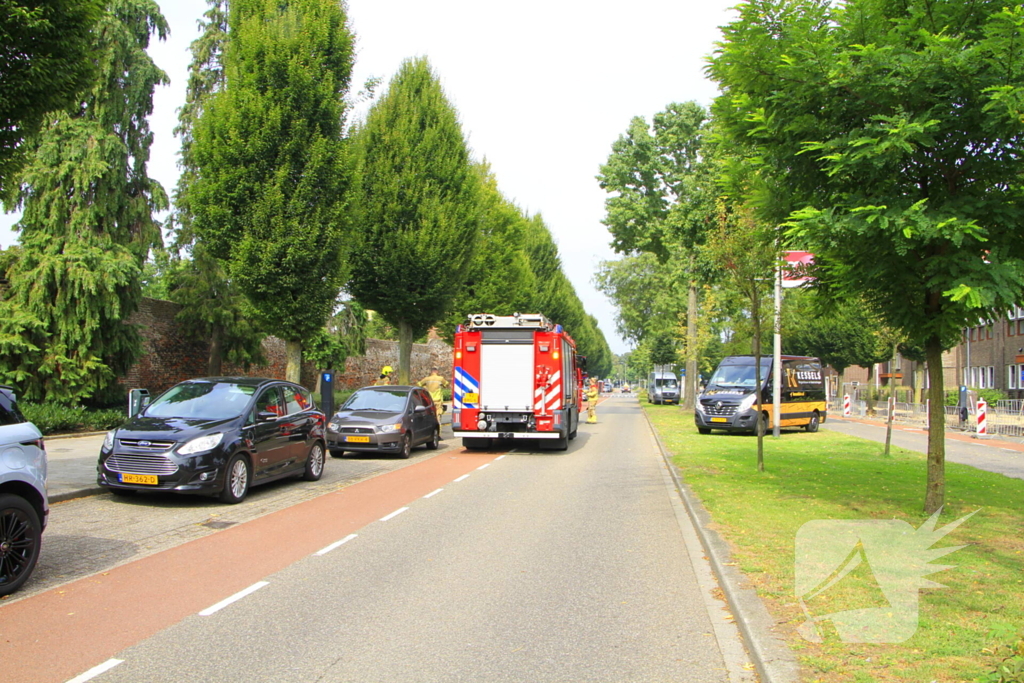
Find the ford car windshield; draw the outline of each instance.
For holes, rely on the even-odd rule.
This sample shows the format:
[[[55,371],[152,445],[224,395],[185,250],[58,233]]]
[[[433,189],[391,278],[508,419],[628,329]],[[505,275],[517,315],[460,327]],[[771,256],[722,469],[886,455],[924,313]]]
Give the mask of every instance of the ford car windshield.
[[[231,383],[190,382],[176,385],[160,396],[144,410],[147,417],[170,417],[195,418],[215,420],[231,418],[242,414],[248,406],[255,388]]]

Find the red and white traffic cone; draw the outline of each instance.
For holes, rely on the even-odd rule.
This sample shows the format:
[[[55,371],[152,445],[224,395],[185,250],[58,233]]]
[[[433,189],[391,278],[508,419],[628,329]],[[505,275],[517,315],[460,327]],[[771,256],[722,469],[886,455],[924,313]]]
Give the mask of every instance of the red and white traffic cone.
[[[987,403],[983,400],[979,399],[977,403],[977,433],[979,436],[983,436],[987,435]]]
[[[851,417],[851,405],[850,396],[847,394],[845,394],[843,400],[843,417]]]

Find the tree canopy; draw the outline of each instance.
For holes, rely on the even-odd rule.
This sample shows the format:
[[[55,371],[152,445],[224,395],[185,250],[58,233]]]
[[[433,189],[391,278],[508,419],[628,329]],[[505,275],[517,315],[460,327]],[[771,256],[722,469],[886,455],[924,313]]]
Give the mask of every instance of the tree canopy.
[[[400,344],[399,381],[408,382],[412,341],[445,316],[474,251],[480,224],[479,179],[473,168],[456,111],[445,95],[438,78],[425,58],[406,60],[380,99],[375,102],[356,135],[360,178],[359,232],[352,258],[358,267],[353,268],[349,289],[365,307],[376,311],[399,329]]]
[[[0,191],[7,187],[13,175],[27,158],[22,144],[37,131],[48,113],[73,107],[96,74],[94,56],[95,40],[91,33],[104,11],[104,0],[0,0]]]
[[[231,0],[228,7],[228,33],[223,52],[224,85],[205,101],[193,127],[189,151],[198,170],[186,189],[196,237],[226,266],[227,274],[252,304],[258,326],[288,342],[288,379],[299,380],[302,339],[320,330],[332,312],[344,277],[344,248],[352,172],[343,127],[354,52],[353,39],[342,4],[328,0],[290,0],[276,4],[255,0]]]
[[[32,153],[4,202],[22,209],[19,245],[6,252],[2,264],[9,284],[0,304],[0,377],[18,384],[25,398],[69,401],[102,396],[139,355],[140,341],[137,330],[124,322],[139,304],[141,268],[151,247],[161,243],[160,228],[152,213],[167,208],[167,198],[161,186],[147,175],[151,138],[147,118],[151,112],[154,87],[168,80],[146,52],[152,32],[162,39],[167,33],[166,21],[151,0],[120,0],[111,3],[92,33],[99,71],[76,109],[56,113],[25,144]]]
[[[729,25],[709,70],[724,91],[715,104],[716,118],[737,145],[746,147],[775,196],[776,221],[790,213],[788,236],[793,245],[815,252],[814,276],[822,293],[838,299],[862,298],[890,326],[925,348],[931,377],[932,407],[926,510],[936,511],[944,499],[944,454],[941,407],[943,346],[958,328],[1005,310],[1024,296],[1024,246],[1019,227],[1024,221],[1021,142],[1024,131],[1024,8],[995,0],[932,2],[925,0],[853,0],[835,5],[814,0],[752,0],[739,6],[739,18]]]

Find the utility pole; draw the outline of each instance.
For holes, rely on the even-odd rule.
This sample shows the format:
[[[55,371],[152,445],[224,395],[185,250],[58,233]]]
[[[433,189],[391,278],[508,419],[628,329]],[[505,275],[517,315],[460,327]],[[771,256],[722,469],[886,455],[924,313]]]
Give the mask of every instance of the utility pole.
[[[782,291],[782,259],[778,258],[776,265],[774,295],[773,375],[772,409],[773,421],[772,436],[776,439],[780,437],[781,397],[781,379],[782,375],[781,364],[781,313]]]

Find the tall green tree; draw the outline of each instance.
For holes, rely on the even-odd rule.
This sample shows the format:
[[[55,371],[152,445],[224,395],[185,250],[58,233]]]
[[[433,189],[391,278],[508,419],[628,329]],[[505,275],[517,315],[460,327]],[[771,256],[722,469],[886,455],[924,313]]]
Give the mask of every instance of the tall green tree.
[[[97,77],[75,110],[53,114],[42,129],[27,141],[32,156],[5,199],[6,207],[22,209],[19,244],[3,259],[8,287],[0,307],[0,377],[18,384],[26,398],[74,401],[89,397],[102,398],[138,356],[141,342],[136,328],[125,323],[140,301],[142,267],[150,248],[161,243],[160,228],[152,213],[168,206],[163,188],[146,173],[152,136],[148,124],[154,87],[168,81],[146,52],[152,34],[165,38],[168,25],[152,0],[112,0],[93,32]]]
[[[476,247],[461,282],[455,289],[450,311],[442,324],[441,337],[451,342],[457,325],[465,322],[467,316],[474,313],[485,312],[497,315],[510,315],[516,312],[529,312],[534,309],[537,281],[530,267],[529,258],[523,247],[528,219],[521,210],[505,198],[498,188],[496,179],[486,163],[475,164],[480,181],[480,221]]]
[[[756,402],[759,417],[756,430],[757,442],[757,470],[764,471],[764,454],[763,439],[767,424],[761,388],[763,380],[761,363],[762,351],[762,336],[769,314],[769,303],[772,298],[772,280],[770,274],[778,256],[775,230],[756,219],[753,209],[746,203],[730,202],[723,198],[718,201],[718,231],[710,244],[711,253],[718,263],[723,274],[744,302],[753,328],[752,353],[754,357]]]
[[[398,380],[408,383],[413,339],[441,320],[450,309],[455,292],[471,259],[479,230],[478,177],[470,162],[469,151],[455,110],[443,92],[438,78],[424,57],[404,61],[385,94],[373,105],[356,137],[360,166],[359,236],[353,254],[354,267],[349,288],[355,298],[398,328],[400,345]]]
[[[818,289],[839,301],[857,297],[879,312],[885,324],[925,350],[931,382],[931,405],[925,511],[939,510],[945,500],[942,351],[956,331],[983,317],[994,317],[1024,297],[1024,242],[1019,235],[1024,216],[1023,154],[1024,112],[1024,7],[999,0],[851,0],[837,5],[810,0],[753,0],[740,5],[739,17],[727,28],[710,70],[724,92],[715,105],[716,117],[736,142],[749,148],[782,199],[775,204],[794,209],[787,233],[793,244],[815,252]]]
[[[696,393],[698,342],[698,285],[702,277],[699,251],[714,223],[715,178],[705,150],[710,121],[709,113],[697,102],[673,103],[654,116],[652,127],[641,117],[635,117],[624,135],[613,144],[612,152],[597,178],[602,188],[613,195],[606,200],[606,223],[613,236],[612,248],[622,253],[651,252],[663,262],[673,257],[683,259],[682,275],[687,284],[686,301],[686,379],[684,383],[684,407],[693,408]]]
[[[39,130],[46,114],[80,104],[79,97],[96,75],[96,63],[93,59],[95,43],[91,33],[104,11],[104,0],[0,0],[0,190],[7,187],[13,176],[26,160],[24,142]]]
[[[616,306],[617,331],[626,339],[639,344],[645,340],[666,332],[674,332],[686,315],[686,296],[687,282],[678,259],[662,263],[649,251],[637,255],[626,256],[618,260],[601,262],[594,279],[597,289],[606,295]]]
[[[167,297],[183,306],[176,318],[189,337],[209,343],[207,375],[221,376],[224,359],[243,366],[262,361],[262,340],[265,336],[256,323],[252,307],[228,272],[228,264],[212,255],[208,246],[197,234],[194,228],[192,201],[194,195],[193,188],[200,176],[193,148],[193,128],[203,115],[209,99],[224,89],[226,81],[223,57],[228,34],[228,4],[226,0],[208,0],[209,7],[200,23],[202,33],[191,45],[192,54],[185,103],[179,111],[179,123],[175,132],[181,139],[180,175],[174,198],[175,210],[172,216],[174,236],[172,260],[166,279]]]
[[[353,39],[343,5],[333,0],[230,0],[227,16],[227,36],[223,50],[223,86],[202,101],[187,152],[195,162],[195,177],[188,180],[186,194],[192,229],[211,255],[224,263],[226,275],[250,301],[258,327],[287,341],[287,378],[297,382],[301,373],[302,340],[320,330],[331,314],[346,273],[344,251],[353,168],[343,130],[353,57]]]

